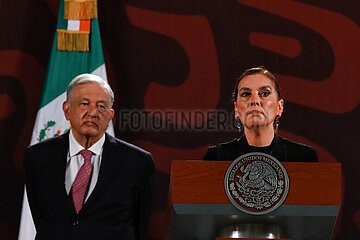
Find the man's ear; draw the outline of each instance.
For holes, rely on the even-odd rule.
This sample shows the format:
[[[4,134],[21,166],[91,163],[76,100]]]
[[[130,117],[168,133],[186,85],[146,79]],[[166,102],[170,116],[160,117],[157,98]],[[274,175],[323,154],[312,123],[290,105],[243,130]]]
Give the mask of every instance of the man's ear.
[[[115,112],[114,109],[110,109],[110,120],[112,120],[114,116]]]
[[[70,112],[69,114],[70,108],[70,103],[68,101],[64,101],[66,102],[63,102],[63,110],[66,120],[69,120],[69,118]]]

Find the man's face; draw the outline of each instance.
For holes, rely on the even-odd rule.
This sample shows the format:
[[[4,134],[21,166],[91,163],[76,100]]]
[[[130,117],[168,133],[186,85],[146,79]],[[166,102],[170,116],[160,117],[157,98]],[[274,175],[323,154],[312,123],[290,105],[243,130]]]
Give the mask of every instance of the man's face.
[[[76,140],[83,137],[92,138],[96,140],[101,138],[107,129],[109,121],[113,118],[115,110],[111,109],[110,97],[107,91],[99,85],[95,83],[84,83],[78,85],[74,88],[70,97],[63,105],[63,109],[66,119],[70,121],[71,127]]]

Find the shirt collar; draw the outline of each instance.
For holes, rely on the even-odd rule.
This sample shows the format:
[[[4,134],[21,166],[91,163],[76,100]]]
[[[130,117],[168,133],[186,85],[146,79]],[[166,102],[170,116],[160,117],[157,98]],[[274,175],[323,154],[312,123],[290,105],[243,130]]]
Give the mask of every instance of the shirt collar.
[[[76,155],[82,150],[85,148],[79,144],[73,135],[72,131],[70,128],[69,141],[69,151],[70,157],[72,157]],[[105,141],[105,133],[96,143],[91,146],[88,150],[92,152],[96,155],[101,155],[101,151],[103,147],[103,145]]]

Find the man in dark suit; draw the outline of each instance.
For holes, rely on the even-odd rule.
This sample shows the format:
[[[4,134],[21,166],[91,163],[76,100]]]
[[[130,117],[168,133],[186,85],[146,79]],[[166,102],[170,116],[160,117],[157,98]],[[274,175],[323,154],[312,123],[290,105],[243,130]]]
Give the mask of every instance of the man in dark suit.
[[[127,240],[137,240],[145,238],[146,226],[150,217],[153,192],[153,180],[154,166],[151,154],[133,145],[112,137],[105,132],[114,114],[112,107],[114,95],[109,85],[103,79],[91,74],[82,74],[75,78],[69,85],[67,92],[67,99],[62,106],[66,119],[70,121],[71,127],[70,131],[60,136],[32,146],[27,149],[24,162],[26,174],[26,184],[28,199],[37,233],[35,239],[55,240],[84,239],[89,240],[93,239],[104,240],[118,239]]]

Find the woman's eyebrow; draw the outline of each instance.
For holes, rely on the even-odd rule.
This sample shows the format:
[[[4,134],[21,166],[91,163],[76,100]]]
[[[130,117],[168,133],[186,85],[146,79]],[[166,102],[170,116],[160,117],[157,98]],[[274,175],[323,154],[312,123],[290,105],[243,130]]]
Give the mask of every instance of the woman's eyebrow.
[[[240,91],[245,91],[252,90],[248,87],[243,87],[238,90]]]
[[[263,86],[258,89],[264,90],[267,89],[271,89],[271,86],[267,85]]]

